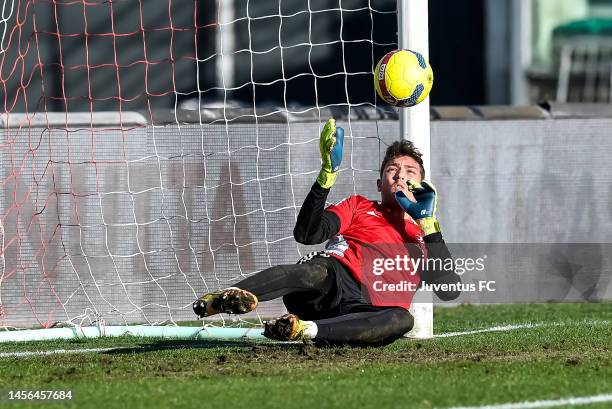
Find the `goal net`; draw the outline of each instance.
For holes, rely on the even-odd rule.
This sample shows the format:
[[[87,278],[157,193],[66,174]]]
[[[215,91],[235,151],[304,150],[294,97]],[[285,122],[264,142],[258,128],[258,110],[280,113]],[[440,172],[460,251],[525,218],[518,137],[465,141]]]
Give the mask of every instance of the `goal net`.
[[[147,324],[173,324],[194,320],[191,303],[205,292],[220,289],[271,265],[295,263],[304,253],[320,248],[298,245],[291,235],[298,211],[320,168],[318,137],[326,118],[333,116],[346,130],[345,154],[339,178],[329,197],[330,203],[357,192],[376,200],[377,170],[387,145],[398,138],[397,113],[377,106],[371,71],[379,57],[397,47],[395,1],[372,0],[334,1],[328,0],[257,2],[245,0],[196,2],[184,0],[151,3],[140,0],[89,1],[73,0],[3,0],[1,21],[0,78],[2,108],[0,134],[0,231],[2,247],[0,281],[0,329],[47,328],[60,323],[77,326]],[[255,324],[284,311],[281,301],[264,303],[250,318]],[[221,325],[233,325],[225,316]]]

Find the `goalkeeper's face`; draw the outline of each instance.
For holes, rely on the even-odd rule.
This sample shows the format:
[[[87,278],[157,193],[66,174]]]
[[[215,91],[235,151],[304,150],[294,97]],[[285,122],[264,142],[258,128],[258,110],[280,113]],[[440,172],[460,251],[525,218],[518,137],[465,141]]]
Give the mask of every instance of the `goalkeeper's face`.
[[[402,190],[410,200],[416,201],[407,187],[408,180],[415,180],[421,183],[422,177],[420,166],[416,160],[409,156],[398,156],[388,161],[383,170],[381,179],[377,181],[378,190],[381,194],[381,202],[383,206],[395,207],[399,207],[395,199],[394,195],[398,190]]]

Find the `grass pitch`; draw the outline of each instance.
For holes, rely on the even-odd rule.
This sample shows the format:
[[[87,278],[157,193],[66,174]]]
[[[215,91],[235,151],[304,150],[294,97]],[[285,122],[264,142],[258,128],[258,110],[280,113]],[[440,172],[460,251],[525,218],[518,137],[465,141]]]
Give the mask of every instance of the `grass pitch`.
[[[41,351],[57,349],[118,348],[111,351],[42,356],[0,357],[0,407],[153,408],[250,408],[360,408],[443,408],[597,395],[612,392],[612,303],[590,303],[586,304],[562,304],[471,306],[435,309],[435,333],[461,332],[515,324],[535,324],[529,328],[455,336],[425,340],[402,340],[384,348],[333,348],[319,349],[302,344],[280,345],[274,343],[175,341],[132,338],[0,344],[0,353],[23,351]],[[73,398],[69,404],[9,402],[6,397],[9,390],[72,390]],[[612,402],[579,406],[590,409],[611,408]]]

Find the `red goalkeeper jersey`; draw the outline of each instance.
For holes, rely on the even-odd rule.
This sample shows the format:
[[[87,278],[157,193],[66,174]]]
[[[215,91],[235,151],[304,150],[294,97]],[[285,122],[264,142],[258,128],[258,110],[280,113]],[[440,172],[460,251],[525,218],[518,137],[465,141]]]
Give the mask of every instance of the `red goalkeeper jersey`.
[[[407,259],[423,259],[427,254],[422,232],[418,225],[411,219],[393,220],[384,213],[380,204],[359,195],[353,195],[325,209],[336,214],[341,222],[338,234],[328,242],[326,249],[347,268],[358,282],[366,288],[373,306],[400,306],[406,308],[410,306],[414,292],[420,281],[419,269],[414,267],[414,263],[406,263]]]

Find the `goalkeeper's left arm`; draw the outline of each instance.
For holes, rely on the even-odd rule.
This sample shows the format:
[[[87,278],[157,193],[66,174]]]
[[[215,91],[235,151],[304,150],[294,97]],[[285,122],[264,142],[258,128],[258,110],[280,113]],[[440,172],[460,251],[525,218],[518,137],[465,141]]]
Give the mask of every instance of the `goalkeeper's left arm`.
[[[452,260],[451,254],[443,239],[439,223],[435,215],[437,208],[437,192],[432,183],[425,181],[419,182],[412,180],[407,185],[414,197],[414,201],[410,200],[402,191],[395,192],[396,200],[400,205],[415,221],[420,227],[423,233],[423,238],[428,252],[427,259],[442,260],[442,263],[427,263],[437,268],[422,270],[421,275],[422,281],[432,284],[451,284],[450,288],[457,287],[461,282],[461,277],[453,270],[444,270],[445,260]],[[459,289],[446,291],[435,291],[436,295],[443,301],[455,300],[460,294]]]
[[[424,269],[421,274],[422,281],[433,284],[451,284],[450,288],[457,287],[461,283],[461,279],[459,275],[455,273],[454,268],[451,270],[446,270],[442,267],[445,265],[444,260],[452,260],[451,254],[442,236],[441,232],[436,232],[428,235],[423,238],[426,244],[428,254],[426,258],[436,260],[442,260],[442,263],[428,263],[436,268]],[[459,289],[443,291],[440,290],[434,292],[442,301],[449,301],[458,298],[460,294]]]
[[[338,233],[340,226],[340,220],[335,213],[324,210],[328,194],[336,179],[342,157],[344,130],[340,127],[336,127],[334,118],[328,120],[321,133],[320,140],[320,150],[322,161],[321,170],[302,206],[298,216],[294,230],[294,238],[300,243],[309,245],[322,243]]]

